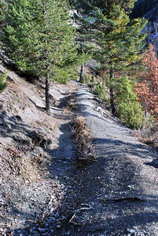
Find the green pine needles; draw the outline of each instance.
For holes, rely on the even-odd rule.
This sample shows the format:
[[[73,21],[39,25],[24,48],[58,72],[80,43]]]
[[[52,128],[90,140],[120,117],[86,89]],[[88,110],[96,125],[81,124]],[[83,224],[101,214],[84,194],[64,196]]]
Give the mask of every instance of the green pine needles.
[[[117,76],[128,75],[131,70],[133,70],[133,64],[135,65],[134,72],[139,66],[139,61],[141,60],[141,56],[140,52],[144,44],[145,35],[141,34],[143,28],[144,28],[146,21],[137,19],[135,20],[130,20],[128,13],[123,9],[122,9],[120,5],[112,5],[110,12],[105,12],[99,11],[97,14],[96,30],[95,34],[98,39],[97,41],[98,47],[95,48],[93,54],[95,59],[99,61],[101,65],[99,69],[106,72],[104,78],[107,82],[109,88],[110,94],[110,99],[111,109],[114,115],[116,112],[114,97],[115,92],[114,90],[116,78]],[[106,75],[109,74],[109,77]]]
[[[132,127],[137,128],[141,126],[142,118],[142,109],[133,90],[132,79],[136,77],[139,70],[142,69],[141,58],[141,52],[144,47],[146,34],[141,33],[146,23],[145,19],[131,19],[130,14],[134,4],[135,0],[90,0],[86,1],[66,0],[14,0],[4,4],[1,1],[1,9],[0,23],[2,32],[0,38],[1,46],[7,56],[15,62],[21,70],[31,72],[41,77],[45,78],[45,92],[46,110],[49,114],[50,109],[49,104],[49,88],[50,80],[52,79],[62,83],[66,82],[68,78],[74,78],[76,75],[76,69],[77,65],[81,65],[80,79],[83,80],[83,66],[85,61],[90,55],[98,64],[97,72],[104,87],[98,85],[95,89],[101,98],[108,100],[113,114],[117,114],[121,119],[125,123]],[[76,31],[70,22],[69,6],[69,2],[78,9],[81,8],[80,15],[76,15],[76,21],[79,26]]]
[[[126,84],[128,88],[124,88],[122,96],[123,98],[125,95],[129,96],[129,89],[130,83],[125,82],[125,78],[130,78],[130,81],[138,75],[138,71],[142,69],[142,65],[141,61],[142,57],[142,51],[146,42],[145,41],[146,35],[141,32],[143,30],[147,22],[143,19],[131,19],[130,16],[131,11],[134,5],[135,0],[130,0],[126,1],[120,0],[103,1],[101,0],[97,2],[90,0],[86,3],[91,6],[91,10],[85,9],[81,13],[83,17],[80,20],[81,27],[80,32],[82,39],[85,34],[84,40],[85,44],[92,54],[92,57],[100,64],[97,69],[103,80],[109,90],[109,101],[112,113],[120,116],[124,123],[125,123],[132,127],[137,127],[141,126],[141,107],[137,101],[133,90],[131,89],[132,96],[129,100],[130,105],[126,105],[126,100],[120,100],[120,94],[117,89],[118,83],[118,78],[124,85]],[[140,117],[136,117],[135,113],[139,113]],[[135,102],[136,110],[134,108],[134,104]],[[101,94],[104,92],[101,89]],[[95,4],[91,3],[95,2]],[[83,9],[84,5],[82,5]]]
[[[127,77],[123,77],[118,79],[116,85],[116,96],[117,110],[117,114],[121,121],[129,127],[132,128],[137,129],[142,127],[144,119],[144,114],[143,109],[141,105],[138,101],[138,98],[134,92],[135,85],[133,81],[130,81]]]
[[[16,63],[21,70],[32,72],[42,77],[46,77],[46,93],[46,110],[49,111],[49,83],[50,79],[57,80],[64,83],[73,74],[74,68],[78,62],[76,46],[74,45],[75,37],[75,30],[69,22],[69,9],[67,0],[15,0],[8,4],[3,18],[2,33],[1,38],[3,49],[6,55]]]

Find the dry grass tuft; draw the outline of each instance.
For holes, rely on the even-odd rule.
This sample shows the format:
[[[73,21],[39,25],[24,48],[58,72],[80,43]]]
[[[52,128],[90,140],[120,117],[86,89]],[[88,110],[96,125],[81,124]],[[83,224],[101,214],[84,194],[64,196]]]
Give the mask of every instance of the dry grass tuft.
[[[27,156],[21,155],[18,150],[13,147],[7,147],[6,149],[9,154],[10,157],[8,161],[11,170],[11,174],[21,177],[24,181],[35,182],[39,180],[40,179],[40,175],[37,164],[35,163],[29,158]]]
[[[64,107],[63,110],[63,114],[67,115],[68,113],[69,115],[70,111],[67,107]]]
[[[157,128],[153,129],[147,129],[139,130],[134,133],[134,136],[137,137],[139,141],[146,144],[154,147],[158,147],[158,132]]]
[[[77,154],[79,162],[80,161],[89,162],[94,160],[96,157],[94,153],[93,147],[92,144],[92,137],[91,137],[89,128],[87,127],[85,118],[81,116],[79,116],[75,118],[74,122],[75,126],[74,131],[77,150]]]
[[[75,111],[76,109],[76,104],[75,104],[73,95],[70,95],[67,100],[66,109],[71,111]]]

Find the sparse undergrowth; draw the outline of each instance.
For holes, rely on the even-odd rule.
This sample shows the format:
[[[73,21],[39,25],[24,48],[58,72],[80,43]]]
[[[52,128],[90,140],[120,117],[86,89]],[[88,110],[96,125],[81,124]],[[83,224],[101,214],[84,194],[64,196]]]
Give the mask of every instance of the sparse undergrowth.
[[[158,148],[158,127],[154,129],[147,129],[137,130],[134,135],[135,136],[137,137],[139,141],[151,146]]]
[[[29,158],[23,154],[23,155],[14,147],[8,146],[6,149],[10,155],[9,156],[11,157],[9,161],[8,159],[8,162],[13,173],[14,174],[21,177],[24,181],[30,181],[28,182],[37,181],[42,177],[40,177],[40,173],[38,165],[39,165],[37,160],[33,160],[33,158]]]
[[[74,101],[74,97],[72,96],[75,94],[72,94],[67,98],[66,105],[64,108],[64,110],[68,110],[75,111],[76,110],[76,106]]]
[[[82,162],[89,162],[93,161],[96,157],[93,149],[92,142],[92,137],[91,137],[89,128],[87,127],[85,118],[81,116],[77,116],[74,121],[74,135],[76,144],[77,154],[78,160]]]

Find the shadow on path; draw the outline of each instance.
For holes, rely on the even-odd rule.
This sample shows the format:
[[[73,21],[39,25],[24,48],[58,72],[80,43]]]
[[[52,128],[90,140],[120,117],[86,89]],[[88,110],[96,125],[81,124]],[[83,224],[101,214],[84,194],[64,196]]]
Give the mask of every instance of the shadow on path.
[[[75,151],[73,146],[71,126],[69,122],[60,126],[61,134],[59,141],[59,147],[55,150],[47,150],[52,157],[52,163],[48,167],[50,178],[57,179],[64,188],[65,192],[58,208],[42,221],[42,231],[39,231],[39,225],[30,225],[24,230],[15,231],[14,234],[20,236],[21,231],[22,235],[63,236],[69,235],[72,236],[132,236],[136,235],[147,236],[157,236],[156,231],[152,231],[154,226],[158,227],[158,196],[156,194],[145,194],[141,180],[141,168],[132,160],[131,156],[135,156],[145,162],[146,158],[150,152],[151,156],[153,151],[143,144],[129,142],[127,137],[127,142],[114,138],[94,138],[93,143],[98,157],[91,165],[87,165],[79,168],[75,156]],[[94,114],[91,116],[100,120],[105,120]],[[90,117],[86,109],[82,114]],[[154,183],[150,183],[152,189]]]

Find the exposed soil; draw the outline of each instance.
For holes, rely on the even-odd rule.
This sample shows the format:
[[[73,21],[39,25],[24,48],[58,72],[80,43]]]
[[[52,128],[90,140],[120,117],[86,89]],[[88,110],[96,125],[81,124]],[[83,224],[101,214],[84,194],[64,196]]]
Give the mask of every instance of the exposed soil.
[[[76,89],[76,85],[72,82],[67,85],[60,85],[56,83],[52,83],[50,92],[53,102],[51,106],[51,116],[47,115],[44,110],[44,93],[43,84],[33,84],[29,83],[12,72],[8,72],[8,87],[0,96],[1,111],[0,116],[0,182],[1,186],[0,191],[0,235],[19,234],[17,230],[26,227],[34,222],[42,221],[45,217],[56,211],[63,200],[68,187],[63,184],[59,177],[62,174],[60,170],[63,171],[63,180],[67,175],[64,174],[67,167],[67,162],[63,159],[69,157],[70,160],[73,155],[72,138],[71,139],[72,132],[69,124],[72,115],[70,111],[65,108],[66,101],[69,97],[69,93],[71,93]],[[61,142],[64,147],[66,143],[65,152],[58,150]],[[58,170],[61,162],[63,164],[62,169]],[[56,161],[56,155],[58,155],[60,160]],[[1,66],[0,69],[2,71],[6,69]],[[63,144],[63,138],[65,141]],[[65,158],[63,155],[65,153]]]
[[[156,150],[140,142],[132,135],[132,131],[124,126],[106,110],[99,107],[95,98],[86,87],[74,82],[66,86],[52,83],[51,90],[52,101],[50,117],[44,111],[43,91],[40,84],[35,86],[26,82],[11,72],[9,88],[0,95],[0,102],[3,103],[1,115],[0,129],[1,133],[0,144],[0,175],[1,185],[0,206],[1,210],[0,217],[1,235],[29,236],[67,236],[158,236],[158,187],[157,166],[152,163],[157,163],[157,154]],[[78,159],[75,141],[73,119],[77,116],[83,116],[90,130],[90,136],[96,158],[90,162],[85,162],[87,156],[83,149],[82,160]]]

